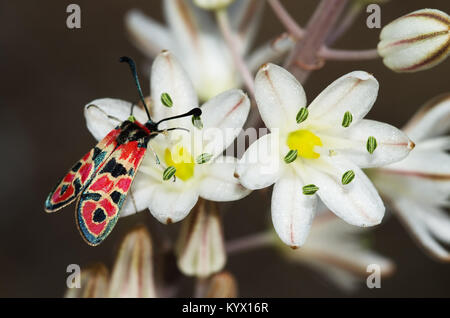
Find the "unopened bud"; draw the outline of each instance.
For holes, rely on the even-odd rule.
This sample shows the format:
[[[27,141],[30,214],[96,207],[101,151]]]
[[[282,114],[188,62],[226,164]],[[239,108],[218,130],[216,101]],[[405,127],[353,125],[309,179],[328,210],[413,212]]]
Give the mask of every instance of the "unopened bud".
[[[206,277],[221,270],[225,264],[226,258],[221,220],[217,206],[215,202],[200,199],[188,217],[183,223],[176,247],[177,263],[180,271],[189,276]]]
[[[194,3],[199,7],[206,10],[219,10],[225,8],[235,1],[236,0],[194,0]]]
[[[237,283],[234,277],[231,273],[225,271],[214,275],[211,279],[209,283],[208,289],[205,296],[207,298],[236,298],[238,295]]]
[[[378,54],[383,57],[383,61],[386,66],[396,72],[413,72],[427,69],[432,67],[443,61],[448,55],[450,51],[450,18],[448,14],[439,10],[433,9],[422,9],[403,16],[393,21],[384,27],[380,35],[380,41],[378,45]]]
[[[149,232],[142,226],[133,230],[126,235],[122,243],[117,257],[114,266],[111,278],[109,292],[109,297],[144,298],[155,297],[156,294],[153,277],[153,264],[152,245]]]

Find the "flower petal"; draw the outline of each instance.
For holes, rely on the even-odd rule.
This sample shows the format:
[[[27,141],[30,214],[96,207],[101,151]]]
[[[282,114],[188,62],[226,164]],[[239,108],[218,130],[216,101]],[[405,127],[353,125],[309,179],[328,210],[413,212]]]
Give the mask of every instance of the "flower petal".
[[[246,188],[254,190],[266,187],[276,182],[280,175],[282,166],[278,145],[279,139],[276,133],[271,133],[261,137],[253,143],[250,146],[239,161],[236,170],[236,175],[239,179],[240,183]]]
[[[164,51],[157,56],[153,63],[151,77],[152,113],[155,121],[168,117],[178,115],[187,112],[193,108],[198,106],[197,96],[192,84],[187,74],[181,66],[176,58],[168,51]],[[170,121],[170,127],[183,127],[185,128],[193,126],[189,117]],[[164,106],[161,100],[161,94],[168,93],[173,101],[173,107],[168,107]],[[161,128],[167,127],[166,123],[162,123]]]
[[[317,166],[321,171],[308,167],[306,183],[312,183],[319,187],[318,194],[324,203],[330,210],[349,224],[362,227],[373,226],[379,224],[383,218],[385,209],[382,201],[377,191],[371,182],[361,169],[341,156],[335,156],[331,158],[321,158],[324,166]],[[346,185],[343,185],[341,179],[343,174],[350,170],[354,171],[355,176],[353,181]]]
[[[400,130],[388,124],[370,120],[363,119],[345,131],[339,138],[343,138],[349,141],[347,145],[338,146],[336,149],[360,167],[364,168],[382,166],[404,159],[414,147],[414,143],[409,139],[407,135]],[[367,149],[367,141],[370,136],[375,137],[377,145],[372,155]]]
[[[317,195],[303,195],[302,188],[305,184],[295,174],[286,173],[276,182],[273,190],[271,207],[272,213],[272,221],[276,232],[284,243],[294,248],[302,246],[306,240],[314,217],[316,212],[317,202]]]
[[[347,111],[351,113],[353,118],[352,126],[367,114],[372,107],[377,97],[379,86],[378,81],[369,73],[362,71],[354,71],[339,78],[331,84],[316,97],[309,107],[309,119],[324,121],[335,127],[342,127],[342,122],[344,115]]]
[[[265,1],[255,0],[238,0],[231,4],[228,9],[229,10],[230,22],[240,40],[241,45],[240,50],[242,56],[244,56],[251,46],[255,37],[261,18],[265,4]]]
[[[146,174],[142,173],[139,171],[135,178],[120,213],[120,217],[125,217],[139,212],[144,210],[148,208],[150,204],[152,192],[157,185],[158,184],[156,180]]]
[[[429,101],[415,114],[404,128],[404,130],[413,141],[418,142],[422,140],[442,134],[450,130],[450,93],[445,93],[436,97]]]
[[[205,103],[202,107],[202,115],[203,129],[199,132],[202,134],[203,146],[203,151],[214,155],[218,155],[231,144],[240,133],[249,113],[250,107],[250,102],[248,96],[241,90],[233,89],[225,92],[217,96]]]
[[[144,226],[140,226],[127,234],[123,240],[112,271],[108,297],[115,298],[151,298],[156,297],[155,285],[153,277],[153,252],[151,239],[149,234]]]
[[[159,54],[161,50],[176,50],[176,43],[172,38],[170,31],[159,23],[143,14],[141,10],[133,9],[125,15],[125,24],[129,33],[131,34],[134,44],[139,48],[149,57],[152,58]]]
[[[243,187],[234,176],[235,167],[238,159],[230,157],[217,158],[219,162],[207,165],[208,173],[204,179],[201,182],[199,186],[199,193],[202,198],[212,201],[232,201],[241,199],[249,194],[251,191]]]
[[[97,99],[87,104],[84,109],[84,113],[88,130],[89,130],[94,137],[98,140],[102,139],[113,129],[119,125],[129,117],[131,109],[132,103],[118,99],[106,98]],[[133,114],[138,121],[145,123],[147,119],[144,111],[138,107],[133,107]]]
[[[198,200],[198,193],[196,187],[186,187],[182,189],[163,184],[157,184],[154,188],[151,194],[151,197],[149,205],[149,209],[152,215],[159,221],[166,224],[174,223],[183,219],[187,216]],[[171,182],[170,180],[165,182]]]
[[[264,122],[269,129],[277,128],[289,131],[295,129],[296,125],[296,114],[301,108],[306,106],[306,97],[303,88],[293,75],[283,68],[274,64],[269,63],[262,66],[256,75],[255,84],[255,96],[259,111]]]
[[[423,212],[422,207],[416,203],[406,198],[401,198],[394,201],[393,206],[397,214],[413,236],[430,255],[444,261],[450,261],[450,252],[443,247],[430,232],[423,221],[419,216]]]

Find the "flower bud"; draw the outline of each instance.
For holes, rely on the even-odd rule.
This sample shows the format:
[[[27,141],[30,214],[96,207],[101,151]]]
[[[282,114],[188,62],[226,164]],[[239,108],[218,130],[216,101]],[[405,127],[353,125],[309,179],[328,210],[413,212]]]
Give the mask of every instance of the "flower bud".
[[[185,221],[183,222],[179,238],[176,246],[177,262],[180,271],[189,276],[206,277],[221,270],[225,264],[226,258],[221,220],[216,203],[200,199],[198,203]]]
[[[378,54],[383,57],[383,61],[386,66],[396,72],[413,72],[427,69],[432,67],[443,61],[448,56],[450,49],[450,16],[444,12],[434,9],[422,9],[403,16],[391,22],[382,29],[378,46]]]
[[[231,273],[225,271],[214,275],[210,280],[209,284],[208,289],[205,296],[207,298],[236,298],[238,294],[237,285],[236,281],[234,277]]]
[[[155,297],[156,293],[153,278],[153,260],[151,240],[148,231],[142,226],[133,230],[126,235],[121,245],[118,255],[116,259],[111,277],[109,292],[109,297],[144,298]]]
[[[206,10],[219,10],[224,8],[230,5],[235,0],[194,0],[194,3],[199,7]]]
[[[103,264],[99,263],[81,271],[80,276],[80,288],[70,288],[66,291],[65,298],[102,298],[106,296],[108,287],[108,270]]]

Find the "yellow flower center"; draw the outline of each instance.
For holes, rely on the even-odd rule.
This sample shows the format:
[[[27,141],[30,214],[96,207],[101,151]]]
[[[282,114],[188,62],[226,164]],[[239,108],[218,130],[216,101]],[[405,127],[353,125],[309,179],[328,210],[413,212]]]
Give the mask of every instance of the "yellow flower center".
[[[314,152],[314,146],[323,146],[321,139],[312,132],[308,130],[301,129],[301,130],[294,131],[289,134],[287,139],[287,143],[288,147],[292,150],[297,150],[299,156],[310,159],[316,159],[320,157],[320,154]]]
[[[179,145],[175,145],[172,149],[166,148],[164,158],[167,166],[172,166],[176,168],[175,176],[179,178],[184,181],[188,180],[193,176],[194,172],[195,164],[194,159],[188,150],[183,147]]]

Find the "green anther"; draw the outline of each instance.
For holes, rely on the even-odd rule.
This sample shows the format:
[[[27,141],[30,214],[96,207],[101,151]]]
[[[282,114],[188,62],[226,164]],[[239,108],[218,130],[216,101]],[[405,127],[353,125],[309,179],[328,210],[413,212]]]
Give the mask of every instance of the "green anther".
[[[198,164],[203,164],[209,161],[210,161],[213,156],[213,155],[208,153],[204,153],[202,154],[198,156],[197,155],[196,162]]]
[[[164,106],[169,107],[169,108],[173,106],[173,102],[169,94],[167,93],[162,93],[161,96],[161,101]]]
[[[291,148],[284,158],[284,160],[287,164],[291,163],[297,159],[298,151],[296,150],[292,150]]]
[[[306,107],[302,107],[299,111],[296,116],[296,119],[297,123],[300,123],[306,120],[308,116],[309,113],[307,108]]]
[[[349,127],[352,122],[353,118],[352,114],[348,111],[346,112],[345,112],[342,122],[342,126],[345,127]]]
[[[345,185],[349,184],[354,178],[355,176],[355,174],[353,170],[349,170],[344,173],[342,177],[342,184]]]
[[[203,124],[201,120],[200,116],[192,116],[192,122],[193,126],[199,129],[202,129],[203,128]]]
[[[166,168],[163,173],[163,180],[166,181],[170,179],[174,176],[176,172],[176,168],[172,166],[170,166]]]
[[[367,150],[370,154],[374,154],[373,153],[377,147],[377,142],[375,138],[376,137],[370,136],[367,141],[367,146],[366,144]]]
[[[303,187],[303,194],[306,195],[312,195],[316,193],[319,189],[320,188],[313,184],[310,184]]]

